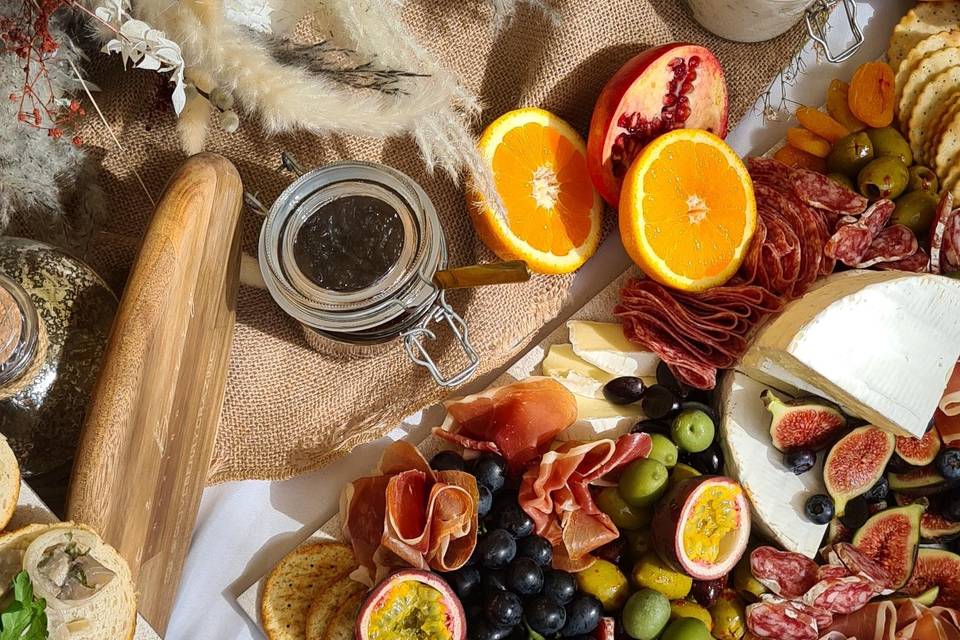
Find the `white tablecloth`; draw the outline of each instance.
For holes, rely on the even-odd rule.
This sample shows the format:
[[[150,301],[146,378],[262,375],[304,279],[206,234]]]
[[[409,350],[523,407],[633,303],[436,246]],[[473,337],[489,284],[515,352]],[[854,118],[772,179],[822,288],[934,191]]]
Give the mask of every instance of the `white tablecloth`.
[[[208,488],[204,493],[192,543],[167,633],[168,640],[225,639],[261,640],[263,634],[236,605],[236,596],[269,571],[279,558],[335,514],[339,492],[344,483],[370,470],[386,440],[361,447],[323,470],[283,482],[245,481]],[[912,4],[910,0],[871,0],[856,3],[868,40],[857,56],[837,69],[809,51],[805,52],[806,71],[789,94],[792,99],[814,105],[823,104],[825,88],[833,77],[849,78],[857,64],[883,55],[892,27]],[[580,270],[574,283],[572,299],[554,327],[629,265],[616,234],[606,240],[597,255]],[[748,114],[727,139],[740,154],[761,153],[784,137],[787,122],[763,123],[758,112]],[[831,39],[841,46],[849,31],[835,10],[830,31]],[[387,437],[400,438],[406,433],[422,438],[417,426],[422,418],[416,415]],[[486,381],[477,380],[475,387],[482,388]]]

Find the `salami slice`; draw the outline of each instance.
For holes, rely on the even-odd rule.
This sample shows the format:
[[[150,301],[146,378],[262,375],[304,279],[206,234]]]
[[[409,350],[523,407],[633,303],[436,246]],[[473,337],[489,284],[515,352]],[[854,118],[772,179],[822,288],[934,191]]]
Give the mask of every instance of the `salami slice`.
[[[849,224],[853,224],[857,222],[859,218],[855,216],[845,215],[835,219],[834,227],[834,231],[838,230],[841,227]]]
[[[881,231],[871,244],[862,261],[855,266],[859,268],[866,268],[881,263],[899,261],[913,255],[919,248],[919,244],[915,234],[911,229],[903,225],[894,224]]]
[[[844,542],[833,544],[832,553],[852,575],[860,576],[877,585],[882,591],[892,586],[894,581],[888,570],[882,565],[869,556],[858,550],[854,545]]]
[[[960,209],[954,209],[947,218],[944,229],[943,241],[941,250],[940,267],[942,273],[951,273],[960,269]]]
[[[772,638],[778,640],[816,640],[819,635],[816,620],[813,616],[802,612],[791,606],[789,602],[761,602],[752,604],[746,607],[746,620],[748,628],[753,635],[762,638]]]
[[[814,561],[802,554],[779,550],[769,546],[762,546],[753,550],[750,555],[750,566],[754,577],[772,592],[785,598],[798,598],[807,592],[818,581],[818,566]]]
[[[867,207],[869,201],[865,197],[850,190],[823,174],[805,169],[794,169],[790,179],[794,193],[804,202],[814,207],[841,214],[857,215],[862,213]]]
[[[895,203],[888,199],[879,199],[868,207],[859,218],[858,223],[867,228],[871,233],[875,239],[886,226],[890,219],[896,207]]]
[[[930,258],[921,246],[913,255],[898,261],[877,264],[876,268],[880,270],[897,270],[918,273],[925,273],[930,271]]]
[[[944,236],[946,229],[947,220],[953,209],[953,196],[949,190],[944,190],[939,201],[931,226],[929,234],[930,244],[930,272],[937,274],[941,273],[941,255]]]
[[[803,596],[802,601],[807,606],[828,611],[835,615],[844,615],[852,613],[861,609],[873,598],[881,594],[882,590],[876,583],[861,575],[852,575],[846,577],[824,580],[817,583]]]
[[[824,254],[830,258],[837,260],[848,266],[853,266],[861,262],[868,251],[873,240],[872,232],[867,228],[858,222],[842,226],[832,236],[824,248]]]
[[[844,577],[851,575],[849,571],[841,564],[828,564],[818,567],[817,581],[829,580]]]
[[[768,185],[782,192],[791,191],[791,177],[794,170],[787,165],[773,158],[756,157],[752,157],[747,160],[748,170],[754,182]]]

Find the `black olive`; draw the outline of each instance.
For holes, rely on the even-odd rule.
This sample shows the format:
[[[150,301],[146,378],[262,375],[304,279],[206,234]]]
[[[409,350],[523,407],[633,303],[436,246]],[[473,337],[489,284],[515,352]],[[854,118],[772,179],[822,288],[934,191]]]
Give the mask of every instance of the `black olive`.
[[[642,379],[632,376],[622,376],[611,380],[603,386],[603,395],[609,402],[619,405],[625,405],[637,402],[643,397],[646,387]]]
[[[507,472],[507,465],[505,459],[498,454],[484,453],[476,461],[473,468],[473,473],[479,485],[488,487],[494,495],[503,487],[506,482]]]
[[[433,456],[430,461],[430,467],[435,470],[440,471],[447,470],[464,471],[466,468],[466,463],[461,455],[453,451],[442,451]]]
[[[666,362],[661,360],[658,364],[656,372],[656,377],[657,383],[670,389],[677,395],[681,397],[686,397],[690,389],[688,386],[676,379]]]
[[[530,535],[518,541],[517,557],[521,557],[530,558],[540,566],[544,568],[550,568],[552,561],[552,547],[547,539],[537,535]]]
[[[678,461],[688,465],[705,475],[716,475],[722,473],[724,462],[724,457],[721,448],[715,440],[707,449],[696,453],[681,452],[678,458]]]
[[[638,433],[645,432],[651,434],[661,434],[670,437],[671,429],[671,422],[668,420],[658,420],[646,419],[637,422],[632,429],[632,433]]]
[[[641,402],[641,407],[644,413],[648,418],[655,419],[662,419],[678,411],[680,407],[679,399],[677,395],[667,387],[662,385],[657,384],[649,387],[643,395]]]

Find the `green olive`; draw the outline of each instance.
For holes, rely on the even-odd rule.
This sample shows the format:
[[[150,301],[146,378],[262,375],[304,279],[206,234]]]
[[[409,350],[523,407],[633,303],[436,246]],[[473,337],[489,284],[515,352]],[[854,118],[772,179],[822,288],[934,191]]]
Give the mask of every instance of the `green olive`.
[[[910,177],[908,187],[908,191],[927,191],[937,193],[939,189],[939,181],[934,171],[927,167],[920,165],[913,165],[909,170]]]
[[[842,138],[835,143],[827,159],[828,172],[843,174],[852,178],[856,176],[875,156],[873,144],[866,132],[857,132]]]
[[[883,198],[898,198],[906,189],[909,182],[909,171],[906,165],[897,158],[888,156],[874,159],[861,170],[858,177],[858,185],[861,194],[872,200]]]
[[[907,192],[896,200],[896,207],[891,218],[891,223],[905,225],[915,232],[918,238],[923,238],[928,232],[933,220],[938,204],[938,197],[936,193],[923,190]]]
[[[943,274],[946,277],[954,279],[960,279],[960,271],[956,271]]]
[[[849,176],[839,173],[830,173],[827,177],[848,189],[855,192],[857,191],[857,188],[853,181]]]
[[[906,166],[910,166],[913,162],[913,155],[910,145],[899,131],[892,127],[883,127],[885,128],[869,129],[866,133],[873,144],[875,157],[894,157],[900,159]]]

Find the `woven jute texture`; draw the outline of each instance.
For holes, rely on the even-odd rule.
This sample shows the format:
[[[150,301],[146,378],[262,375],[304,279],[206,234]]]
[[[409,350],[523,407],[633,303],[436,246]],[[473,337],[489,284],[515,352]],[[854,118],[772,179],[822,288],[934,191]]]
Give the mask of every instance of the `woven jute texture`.
[[[559,114],[585,135],[594,102],[606,79],[627,60],[651,45],[688,40],[709,46],[723,62],[730,91],[732,123],[741,117],[804,41],[799,27],[776,40],[752,46],[715,39],[694,22],[682,0],[556,0],[559,20],[551,20],[536,10],[525,9],[497,31],[486,3],[479,0],[410,0],[404,15],[415,35],[482,100],[485,106],[481,127],[508,109],[537,105]],[[376,357],[360,358],[323,356],[307,346],[299,326],[279,309],[264,290],[241,287],[225,402],[209,479],[211,483],[252,478],[282,479],[317,468],[361,444],[382,436],[403,417],[452,393],[436,386],[426,371],[409,363],[399,344]],[[95,239],[90,261],[119,291],[152,210],[134,175],[136,169],[155,198],[184,157],[177,147],[173,115],[163,107],[168,98],[156,74],[121,70],[115,60],[95,68],[93,78],[104,90],[97,100],[125,149],[117,150],[103,125],[88,117],[82,136],[103,158],[103,185],[111,202],[111,215]],[[319,138],[308,135],[264,136],[249,117],[235,135],[214,131],[206,149],[223,154],[237,165],[246,188],[269,204],[292,179],[277,171],[281,150],[291,151],[306,168],[341,159],[362,159],[383,162],[409,174],[421,183],[436,205],[446,233],[451,265],[463,265],[494,258],[475,238],[466,213],[462,188],[444,176],[428,175],[412,142],[402,139]],[[473,343],[482,359],[480,375],[503,364],[524,347],[536,330],[559,313],[571,281],[570,277],[534,277],[529,283],[457,292],[450,301],[465,316]],[[244,212],[244,250],[255,256],[261,217]],[[454,351],[450,341],[442,341],[436,349]]]

